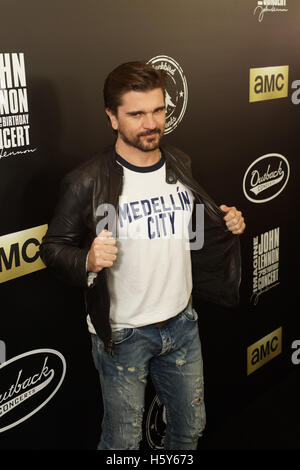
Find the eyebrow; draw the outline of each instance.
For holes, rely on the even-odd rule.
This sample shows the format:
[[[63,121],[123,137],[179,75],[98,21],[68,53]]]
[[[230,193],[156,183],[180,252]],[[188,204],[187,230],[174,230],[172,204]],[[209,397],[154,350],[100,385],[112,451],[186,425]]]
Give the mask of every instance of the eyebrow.
[[[136,111],[127,112],[126,114],[130,116],[133,116],[139,114],[145,114],[145,111],[140,110],[136,110]],[[156,108],[152,111],[154,112],[162,110],[166,109],[165,108],[165,106],[161,106]]]

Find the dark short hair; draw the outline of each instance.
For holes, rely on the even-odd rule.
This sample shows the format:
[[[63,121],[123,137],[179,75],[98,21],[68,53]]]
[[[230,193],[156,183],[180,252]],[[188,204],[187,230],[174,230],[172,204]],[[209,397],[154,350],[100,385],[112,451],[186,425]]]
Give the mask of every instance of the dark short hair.
[[[107,77],[104,84],[103,92],[105,108],[109,108],[114,114],[117,114],[117,109],[121,104],[123,94],[129,91],[148,91],[157,88],[161,88],[164,94],[166,83],[166,72],[162,70],[156,70],[151,64],[140,61],[138,62],[128,62],[120,65],[111,72]]]

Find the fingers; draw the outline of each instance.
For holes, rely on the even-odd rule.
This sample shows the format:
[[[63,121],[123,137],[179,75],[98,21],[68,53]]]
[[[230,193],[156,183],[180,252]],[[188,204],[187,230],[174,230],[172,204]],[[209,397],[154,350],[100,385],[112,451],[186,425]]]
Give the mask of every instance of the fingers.
[[[241,211],[237,210],[235,206],[229,207],[221,204],[220,208],[227,214],[224,216],[224,220],[226,223],[227,228],[234,234],[238,235],[243,233],[246,227],[245,221]]]
[[[116,240],[110,236],[112,232],[106,232],[105,236],[100,237],[100,236],[97,237],[94,242],[94,247],[95,255],[101,259],[105,261],[114,261],[116,260],[116,256],[118,252],[118,248],[116,246]]]
[[[102,270],[103,268],[108,267],[112,267],[118,256],[114,253],[110,253],[102,250],[102,251],[97,252],[95,248],[92,254],[92,256],[88,258],[90,259],[91,258],[92,271],[94,272],[98,272]]]
[[[95,241],[94,248],[95,255],[96,254],[102,254],[104,259],[116,259],[111,255],[115,255],[114,256],[118,253],[118,249],[115,245],[115,239],[113,245],[111,240],[109,243],[99,241]]]
[[[116,246],[116,240],[112,236],[112,232],[110,232],[103,230],[94,240],[91,247],[88,258],[88,263],[89,271],[97,272],[101,271],[104,267],[112,267],[117,258],[118,249]]]
[[[95,240],[101,241],[106,243],[107,244],[116,244],[116,240],[112,237],[112,232],[106,231],[108,230],[102,230],[98,235]]]
[[[245,222],[242,222],[238,224],[231,229],[229,229],[233,234],[240,235],[245,231],[246,226]]]
[[[94,239],[94,242],[95,246],[104,246],[106,251],[114,253],[116,252],[115,249],[117,250],[117,248],[113,249],[112,251],[108,249],[110,245],[112,247],[116,245],[116,239],[112,237],[112,232],[110,232],[106,230],[102,230],[98,236]]]
[[[116,240],[113,238],[100,238],[98,237],[94,239],[94,243],[93,241],[95,247],[105,247],[106,250],[111,247],[112,248],[116,247]]]

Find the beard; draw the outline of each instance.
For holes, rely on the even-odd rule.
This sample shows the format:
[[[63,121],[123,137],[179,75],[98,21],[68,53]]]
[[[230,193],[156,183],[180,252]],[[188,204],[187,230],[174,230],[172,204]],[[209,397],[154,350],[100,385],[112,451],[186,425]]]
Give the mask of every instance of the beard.
[[[132,138],[127,137],[120,128],[118,131],[121,138],[126,144],[138,149],[144,152],[149,152],[158,149],[159,147],[162,136],[162,130],[158,128],[154,128],[156,129],[151,130],[138,134]],[[148,137],[146,136],[156,134],[154,137],[143,139],[143,137]]]

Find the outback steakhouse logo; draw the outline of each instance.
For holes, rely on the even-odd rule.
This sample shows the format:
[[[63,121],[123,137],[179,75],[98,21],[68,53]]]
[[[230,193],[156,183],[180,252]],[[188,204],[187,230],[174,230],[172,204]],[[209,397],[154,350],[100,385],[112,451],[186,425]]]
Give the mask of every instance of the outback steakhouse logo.
[[[263,203],[272,200],[282,192],[288,182],[290,171],[288,160],[282,155],[274,153],[270,153],[260,157],[253,162],[246,171],[243,180],[243,190],[247,199],[255,203]]]
[[[3,363],[0,367],[0,432],[5,431],[19,424],[27,419],[40,410],[55,394],[60,387],[65,377],[66,365],[64,357],[58,351],[50,349],[37,349],[17,356]]]

